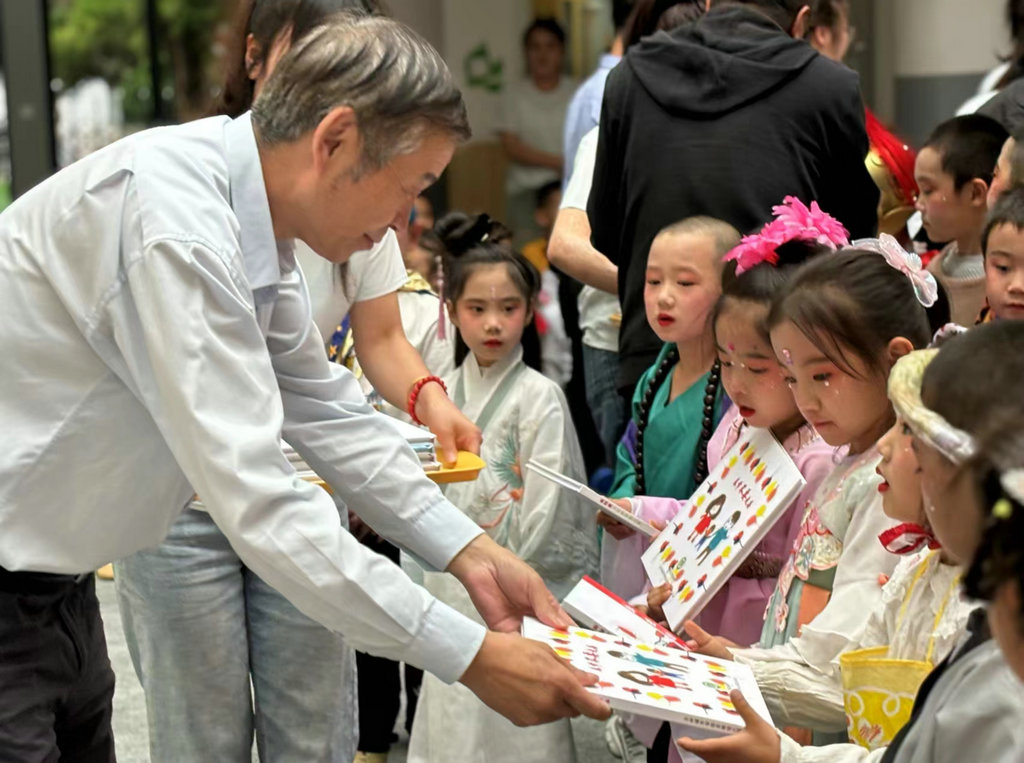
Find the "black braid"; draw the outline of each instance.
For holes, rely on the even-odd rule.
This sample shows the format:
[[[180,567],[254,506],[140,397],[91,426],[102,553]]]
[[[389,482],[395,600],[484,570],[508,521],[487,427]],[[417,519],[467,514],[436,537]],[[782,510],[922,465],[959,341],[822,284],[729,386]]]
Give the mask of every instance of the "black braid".
[[[678,348],[673,346],[656,369],[645,388],[638,407],[638,418],[635,449],[636,462],[635,467],[635,495],[646,495],[646,484],[644,472],[644,435],[649,419],[651,407],[656,393],[672,368],[679,360]],[[707,447],[714,430],[714,407],[720,383],[720,361],[716,358],[710,372],[704,393],[702,429],[697,448],[697,458],[694,478],[697,485],[703,482],[708,473],[707,462]]]

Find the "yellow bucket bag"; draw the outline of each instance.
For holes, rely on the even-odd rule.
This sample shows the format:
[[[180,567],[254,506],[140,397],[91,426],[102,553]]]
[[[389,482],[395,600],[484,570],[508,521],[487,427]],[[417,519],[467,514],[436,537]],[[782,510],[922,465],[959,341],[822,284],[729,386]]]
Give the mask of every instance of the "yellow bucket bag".
[[[929,641],[925,660],[894,659],[889,657],[889,646],[884,646],[850,651],[840,655],[839,660],[843,686],[844,704],[850,741],[871,750],[887,746],[902,727],[909,721],[919,687],[933,668],[932,658],[935,644],[935,634],[951,595],[960,583],[957,575],[939,609],[933,625],[933,634]],[[921,563],[905,596],[897,623],[897,628],[901,625],[914,590],[929,565],[930,558]]]

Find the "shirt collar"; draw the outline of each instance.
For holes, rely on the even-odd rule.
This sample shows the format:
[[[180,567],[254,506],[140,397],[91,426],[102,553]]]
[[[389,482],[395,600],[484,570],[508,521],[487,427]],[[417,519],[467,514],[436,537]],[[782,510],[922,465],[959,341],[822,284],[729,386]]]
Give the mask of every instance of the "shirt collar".
[[[598,66],[599,69],[612,69],[621,61],[621,56],[614,55],[610,53],[605,53],[601,55]]]
[[[250,286],[254,290],[280,284],[282,273],[294,270],[294,242],[289,240],[279,241],[275,239],[268,200],[250,112],[247,112],[225,125],[225,141],[230,183],[231,205],[240,225],[240,237],[243,261]]]

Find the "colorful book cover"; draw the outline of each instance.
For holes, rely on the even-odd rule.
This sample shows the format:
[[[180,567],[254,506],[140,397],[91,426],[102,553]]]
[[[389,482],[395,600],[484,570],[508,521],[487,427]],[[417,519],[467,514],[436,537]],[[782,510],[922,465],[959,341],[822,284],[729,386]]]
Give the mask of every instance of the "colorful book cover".
[[[672,583],[672,593],[663,607],[669,625],[678,632],[685,621],[698,615],[784,513],[806,483],[793,461],[768,429],[750,429],[730,448],[680,512],[652,542],[642,556],[644,567],[653,584]]]
[[[627,602],[586,575],[574,587],[562,601],[563,608],[584,628],[599,630],[633,641],[684,650],[688,648],[682,639],[649,617],[639,612]]]
[[[694,730],[688,735],[699,737],[728,735],[743,729],[745,724],[731,701],[730,690],[739,688],[753,708],[768,721],[772,722],[749,666],[710,658],[692,652],[628,641],[611,635],[583,629],[559,630],[528,617],[523,624],[522,632],[525,637],[547,644],[561,657],[579,669],[597,675],[600,681],[589,690],[608,701],[613,709],[683,725]]]

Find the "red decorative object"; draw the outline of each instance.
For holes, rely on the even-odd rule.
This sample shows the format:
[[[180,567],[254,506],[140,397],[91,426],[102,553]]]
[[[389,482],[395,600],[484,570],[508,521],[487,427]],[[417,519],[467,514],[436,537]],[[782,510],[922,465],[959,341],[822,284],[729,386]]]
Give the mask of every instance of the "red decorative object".
[[[415,411],[417,401],[423,387],[429,383],[435,383],[441,386],[447,395],[447,388],[442,379],[434,375],[429,375],[420,378],[413,383],[409,394],[407,411],[413,422],[424,427],[424,423],[420,420]]]

